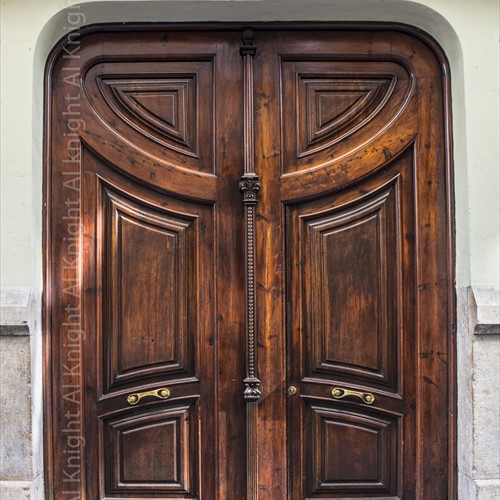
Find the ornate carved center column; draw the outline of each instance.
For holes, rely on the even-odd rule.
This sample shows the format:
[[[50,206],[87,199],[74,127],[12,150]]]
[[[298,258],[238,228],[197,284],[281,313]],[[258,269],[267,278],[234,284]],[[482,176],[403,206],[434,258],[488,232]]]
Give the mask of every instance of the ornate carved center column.
[[[258,408],[258,401],[261,395],[260,387],[261,383],[257,376],[255,316],[255,209],[257,202],[257,194],[260,188],[259,178],[254,171],[253,96],[253,58],[257,49],[253,44],[253,31],[245,30],[242,35],[243,45],[240,49],[244,64],[244,173],[239,184],[240,189],[243,193],[243,201],[245,214],[246,281],[246,377],[244,381],[244,397],[247,403],[247,500],[258,500],[257,428]]]

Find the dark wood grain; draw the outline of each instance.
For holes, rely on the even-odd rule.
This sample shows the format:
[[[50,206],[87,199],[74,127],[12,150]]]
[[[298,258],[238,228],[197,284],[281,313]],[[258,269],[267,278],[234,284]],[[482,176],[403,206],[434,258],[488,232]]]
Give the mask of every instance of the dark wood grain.
[[[47,70],[46,101],[44,359],[46,471],[46,498],[103,498],[196,498],[205,500],[367,498],[454,500],[455,496],[455,341],[450,332],[454,321],[451,174],[448,75],[445,59],[432,40],[399,25],[253,24],[253,39],[241,35],[249,27],[236,24],[89,27],[79,41],[78,59],[64,58],[64,41],[52,55]],[[134,406],[126,398],[133,393],[169,388],[169,399],[147,396]],[[335,400],[334,387],[374,395],[370,405],[354,395]],[[244,392],[258,388],[259,396],[245,402]],[[286,396],[292,384],[298,393]]]
[[[412,376],[404,377],[405,373],[415,373],[416,349],[414,318],[415,276],[414,262],[415,250],[411,239],[404,239],[401,234],[414,234],[414,209],[413,157],[411,148],[384,171],[353,187],[322,199],[290,206],[287,212],[289,262],[304,262],[299,266],[289,265],[289,300],[296,305],[289,310],[290,382],[298,386],[300,397],[290,397],[289,426],[294,437],[290,467],[294,478],[305,477],[304,483],[295,485],[296,498],[314,497],[314,492],[338,496],[340,490],[347,497],[360,496],[370,498],[384,491],[387,496],[401,498],[401,489],[406,487],[407,495],[416,495],[411,478],[401,475],[402,465],[413,468],[415,451],[406,445],[414,435],[415,415],[408,411],[408,402],[415,401],[415,383]],[[370,449],[370,439],[363,444],[365,468],[379,471],[381,441],[391,459],[385,466],[386,479],[361,478],[347,485],[343,479],[326,481],[320,489],[314,489],[315,479],[307,475],[308,464],[329,461],[342,462],[347,470],[357,470],[359,455],[346,453],[343,446],[328,448],[328,456],[321,456],[327,450],[310,441],[312,436],[313,408],[321,403],[323,412],[348,414],[362,420],[365,416],[386,421],[387,432],[380,433]],[[375,404],[368,406],[354,399],[333,400],[331,392],[335,386],[370,393],[375,396]],[[335,426],[352,436],[359,424],[335,420]],[[393,443],[394,435],[401,441],[399,447]],[[297,458],[301,453],[303,464],[301,468]],[[296,437],[304,432],[302,444]],[[404,282],[414,284],[405,290]]]
[[[170,212],[156,211],[125,198],[105,185],[101,185],[99,196],[101,207],[98,225],[102,230],[98,240],[103,275],[100,279],[104,293],[102,309],[109,312],[103,315],[103,375],[106,380],[103,384],[103,391],[107,393],[112,386],[131,378],[139,379],[161,372],[165,374],[172,372],[186,376],[195,376],[197,316],[197,290],[200,285],[197,281],[196,266],[198,221],[195,215],[179,217]],[[150,311],[145,317],[144,311]]]

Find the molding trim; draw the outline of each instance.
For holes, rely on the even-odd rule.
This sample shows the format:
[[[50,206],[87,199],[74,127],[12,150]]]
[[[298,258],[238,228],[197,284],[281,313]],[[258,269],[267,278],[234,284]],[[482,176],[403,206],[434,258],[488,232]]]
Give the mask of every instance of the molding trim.
[[[500,287],[488,286],[471,286],[471,293],[473,300],[471,306],[471,326],[475,335],[500,335]]]
[[[29,321],[32,316],[32,302],[34,294],[32,288],[28,287],[2,287],[0,290],[0,336],[29,336],[30,332]]]

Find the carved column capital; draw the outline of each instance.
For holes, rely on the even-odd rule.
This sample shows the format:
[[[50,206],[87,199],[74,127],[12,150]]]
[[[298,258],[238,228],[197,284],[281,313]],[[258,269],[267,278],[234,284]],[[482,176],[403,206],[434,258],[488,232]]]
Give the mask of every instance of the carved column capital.
[[[243,202],[257,202],[257,194],[260,189],[260,181],[258,175],[243,175],[239,183],[239,187],[243,194]]]
[[[259,379],[254,377],[249,377],[244,380],[245,389],[244,392],[244,399],[248,401],[254,400],[258,400],[261,396],[260,385],[261,383]]]
[[[253,42],[254,34],[252,30],[246,28],[242,34],[241,38],[244,45],[240,49],[240,53],[242,56],[247,55],[251,55],[251,56],[255,55],[257,47],[253,46]]]

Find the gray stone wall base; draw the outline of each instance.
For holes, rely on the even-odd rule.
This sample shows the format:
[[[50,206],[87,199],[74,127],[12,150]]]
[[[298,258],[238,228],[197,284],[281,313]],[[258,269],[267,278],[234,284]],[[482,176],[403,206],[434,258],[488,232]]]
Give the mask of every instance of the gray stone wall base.
[[[40,295],[36,289],[24,287],[12,287],[0,289],[0,482],[0,500],[21,500],[27,498],[34,500],[44,500],[43,482],[42,407],[40,301]]]
[[[498,395],[500,394],[500,323],[500,289],[492,287],[471,286],[470,330],[473,334],[473,354],[472,359],[473,381],[473,419],[472,423],[473,435],[473,476],[475,481],[476,495],[477,500],[500,500],[500,408]]]
[[[500,385],[500,340],[499,336],[482,335],[474,339],[473,358],[474,383],[473,408],[474,417],[473,421],[474,451],[474,476],[477,481],[484,480],[498,480],[500,468],[500,407],[499,403]],[[500,500],[500,493],[496,498]]]
[[[0,336],[0,434],[1,438],[0,459],[0,480],[11,480],[18,481],[32,480],[32,450],[30,364],[30,336]]]
[[[473,372],[472,368],[473,336],[470,326],[470,312],[473,302],[472,292],[469,287],[458,287],[456,291],[457,305],[457,381],[459,397],[457,403],[457,419],[458,435],[457,450],[458,484],[459,500],[477,500],[476,487],[473,476],[473,434],[472,430],[473,414]]]
[[[3,500],[19,500],[30,499],[31,481],[0,481],[0,498]]]
[[[500,497],[500,479],[494,479],[490,480],[476,480],[477,494],[477,500],[498,500]]]

